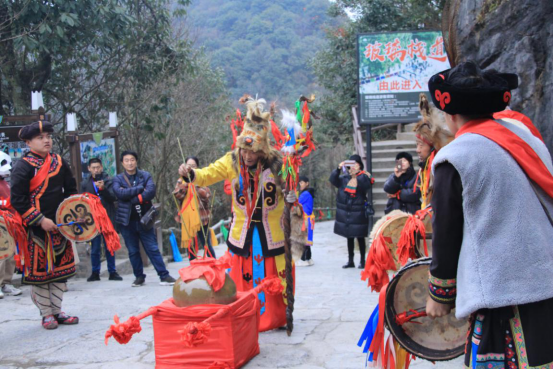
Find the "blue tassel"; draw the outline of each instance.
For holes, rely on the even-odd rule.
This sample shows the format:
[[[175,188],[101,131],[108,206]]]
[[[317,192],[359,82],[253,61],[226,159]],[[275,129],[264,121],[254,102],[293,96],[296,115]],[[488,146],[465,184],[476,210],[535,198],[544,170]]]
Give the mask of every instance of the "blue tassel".
[[[242,175],[240,173],[239,178],[239,184],[240,186],[239,197],[242,197],[243,195],[244,184],[243,185],[243,181],[244,183]]]
[[[361,336],[357,345],[362,348],[363,342],[367,341],[366,342],[363,348],[363,353],[367,353],[368,357],[367,358],[367,362],[373,362],[373,353],[368,352],[378,325],[379,315],[379,305],[377,305],[371,315]]]
[[[179,250],[176,238],[172,230],[169,238],[171,244],[173,255],[174,260],[175,262],[179,262],[183,261],[182,257]]]
[[[252,259],[253,267],[252,266],[253,274],[253,284],[254,288],[258,285],[257,281],[262,282],[265,277],[265,273],[263,253],[262,248],[259,232],[257,226],[254,226],[253,235]],[[265,303],[266,301],[264,292],[260,292],[258,295],[258,299],[262,302],[260,313],[261,316],[265,311]],[[256,261],[256,257],[261,260],[259,263]]]
[[[477,368],[477,353],[479,345],[477,345],[473,340],[472,345],[471,351],[472,361],[472,368],[475,369]]]
[[[296,142],[295,134],[293,126],[292,128],[288,129],[288,133],[290,137],[290,139],[286,144],[285,146],[293,146],[297,143]]]

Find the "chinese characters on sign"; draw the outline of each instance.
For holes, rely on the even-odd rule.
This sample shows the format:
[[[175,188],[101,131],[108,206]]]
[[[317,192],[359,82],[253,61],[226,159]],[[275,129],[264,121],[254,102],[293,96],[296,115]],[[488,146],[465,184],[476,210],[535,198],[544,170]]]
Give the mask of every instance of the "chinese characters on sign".
[[[375,34],[363,34],[358,36],[359,66],[359,100],[361,111],[361,123],[372,124],[394,122],[408,122],[418,120],[418,95],[422,92],[427,92],[428,79],[434,74],[450,67],[445,53],[443,37],[440,32],[420,31],[422,32],[402,32]]]
[[[447,56],[445,55],[442,36],[438,36],[433,44],[430,48],[430,54],[426,55],[426,43],[418,40],[419,39],[411,40],[406,50],[402,48],[400,40],[397,38],[392,42],[388,42],[385,46],[384,51],[384,55],[381,54],[381,48],[382,44],[377,41],[373,44],[367,44],[365,51],[365,57],[373,61],[378,60],[384,62],[386,58],[392,62],[396,60],[396,58],[403,62],[407,56],[412,59],[416,56],[424,61],[428,58],[444,62],[447,60]]]

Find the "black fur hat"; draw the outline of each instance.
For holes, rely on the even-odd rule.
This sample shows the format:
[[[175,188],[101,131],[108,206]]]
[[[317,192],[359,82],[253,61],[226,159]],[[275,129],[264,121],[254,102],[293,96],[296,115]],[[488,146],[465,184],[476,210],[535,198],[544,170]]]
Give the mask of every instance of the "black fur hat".
[[[21,128],[18,135],[20,139],[24,141],[31,140],[35,137],[43,133],[53,133],[54,131],[53,126],[50,122],[46,121],[37,121],[25,126]]]
[[[401,152],[396,155],[396,160],[398,160],[402,158],[405,158],[411,165],[413,162],[413,158],[411,154],[407,152]]]
[[[454,68],[443,71],[431,77],[428,84],[430,95],[435,106],[446,113],[452,115],[458,114],[469,115],[489,114],[504,110],[509,104],[511,100],[511,90],[518,88],[518,76],[514,74],[500,73],[494,70],[483,71],[473,62],[469,61],[459,64]]]
[[[360,156],[356,154],[349,156],[349,160],[353,160],[359,164],[361,170],[364,170],[364,164]]]

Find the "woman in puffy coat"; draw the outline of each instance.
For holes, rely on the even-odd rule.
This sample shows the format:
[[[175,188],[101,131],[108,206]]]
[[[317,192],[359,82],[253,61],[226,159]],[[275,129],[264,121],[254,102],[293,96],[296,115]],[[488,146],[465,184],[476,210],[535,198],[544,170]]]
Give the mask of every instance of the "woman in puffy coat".
[[[396,165],[393,172],[385,182],[384,189],[388,196],[388,200],[385,212],[387,214],[394,210],[400,210],[412,214],[421,209],[421,196],[420,187],[415,185],[417,178],[417,173],[414,169],[412,164],[413,160],[412,155],[406,152],[399,152],[396,157]]]
[[[365,261],[366,243],[365,239],[368,235],[368,221],[366,214],[367,193],[374,181],[369,173],[364,171],[364,165],[359,155],[353,155],[348,159],[355,161],[355,165],[348,167],[344,167],[344,162],[340,163],[339,167],[332,172],[329,180],[332,185],[338,188],[336,203],[337,209],[334,233],[347,238],[348,252],[348,261],[342,268],[350,268],[355,267],[353,260],[354,256],[354,238],[358,239],[360,254],[361,254],[359,268],[363,269],[365,265]]]

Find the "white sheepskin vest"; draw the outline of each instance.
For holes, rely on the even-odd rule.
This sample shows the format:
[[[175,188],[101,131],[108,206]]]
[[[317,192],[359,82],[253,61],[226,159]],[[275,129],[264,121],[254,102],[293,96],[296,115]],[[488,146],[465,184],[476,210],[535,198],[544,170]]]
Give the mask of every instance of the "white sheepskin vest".
[[[494,308],[532,303],[553,297],[553,228],[528,178],[511,155],[497,144],[481,135],[464,133],[439,151],[434,160],[432,170],[441,163],[449,161],[459,172],[463,188],[464,231],[457,276],[456,317],[463,318],[482,308]],[[497,121],[527,142],[540,157],[552,174],[553,168],[551,157],[545,145],[530,133],[526,127],[504,121]],[[542,200],[553,216],[553,200],[534,184]]]

